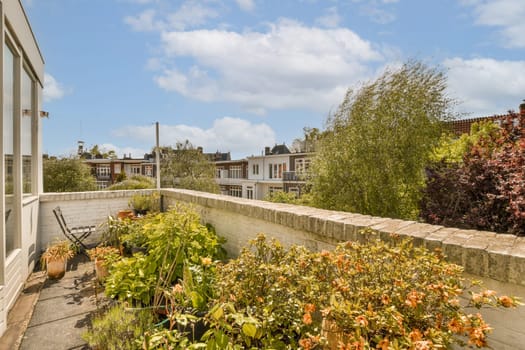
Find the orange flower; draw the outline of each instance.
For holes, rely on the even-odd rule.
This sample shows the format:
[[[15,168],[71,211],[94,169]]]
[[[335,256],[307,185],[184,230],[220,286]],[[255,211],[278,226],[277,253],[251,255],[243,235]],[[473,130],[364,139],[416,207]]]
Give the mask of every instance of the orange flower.
[[[453,306],[454,307],[458,307],[460,306],[460,302],[458,298],[453,298],[448,301],[449,305]]]
[[[389,346],[389,342],[388,338],[385,338],[379,342],[376,347],[376,349],[384,350],[388,350]]]
[[[299,345],[305,350],[310,350],[312,347],[312,343],[310,339],[300,339],[299,341]]]
[[[355,322],[361,327],[367,327],[369,322],[368,321],[366,317],[362,315],[355,317]]]
[[[331,311],[331,307],[328,307],[324,308],[322,311],[321,309],[321,313],[323,317],[327,317],[330,313]]]
[[[470,330],[469,335],[469,343],[472,344],[476,345],[478,347],[485,347],[487,344],[485,333],[481,327],[477,327]]]
[[[381,301],[383,305],[388,305],[389,303],[390,305],[391,299],[388,295],[384,294],[381,297]]]
[[[414,342],[421,341],[422,339],[422,334],[419,329],[414,329],[413,331],[409,333],[409,335],[410,339]]]
[[[314,312],[316,308],[314,304],[312,304],[308,303],[310,304],[305,304],[304,309],[305,312],[308,313]]]
[[[416,308],[418,304],[422,303],[422,300],[425,295],[426,294],[418,292],[414,290],[408,294],[406,299],[405,302],[406,305],[413,308]]]
[[[478,293],[472,293],[472,295],[471,299],[474,304],[475,305],[479,305],[483,303],[483,299],[484,299],[482,295]]]
[[[312,322],[312,318],[310,313],[305,313],[303,316],[303,323],[307,325],[310,325]]]
[[[450,331],[457,334],[463,333],[464,329],[462,322],[456,318],[453,318],[448,324],[447,326],[449,331]]]
[[[201,260],[202,265],[204,266],[208,266],[212,264],[212,259],[208,257],[202,257]]]
[[[491,297],[496,295],[496,291],[492,290],[487,290],[483,291],[482,295],[485,297]]]
[[[502,296],[498,298],[498,303],[502,305],[502,306],[507,308],[510,307],[515,306],[515,304],[511,297],[506,296]]]
[[[428,350],[432,349],[432,342],[428,341],[417,341],[413,344],[415,345],[415,350]]]
[[[322,252],[321,250],[321,254],[320,252],[321,257],[325,258],[329,258],[331,257],[331,253],[329,251],[325,250],[323,250]]]
[[[183,292],[183,287],[179,284],[175,284],[177,285],[174,285],[172,290],[174,294],[179,294]]]

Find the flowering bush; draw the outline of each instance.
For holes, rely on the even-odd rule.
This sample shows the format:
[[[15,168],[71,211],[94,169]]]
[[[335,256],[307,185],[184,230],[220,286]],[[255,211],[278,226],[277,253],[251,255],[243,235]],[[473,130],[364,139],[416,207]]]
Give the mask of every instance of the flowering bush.
[[[454,344],[468,344],[478,347],[487,347],[487,335],[491,330],[479,313],[470,314],[466,310],[486,306],[512,307],[517,305],[516,298],[497,295],[463,279],[461,267],[446,262],[440,252],[430,252],[423,248],[415,248],[409,240],[401,240],[394,237],[392,243],[374,240],[366,244],[348,242],[337,246],[335,250],[312,253],[300,247],[292,247],[287,251],[276,241],[269,242],[260,235],[238,258],[221,267],[218,272],[217,295],[207,316],[211,328],[203,338],[209,349],[265,348],[270,349],[415,349],[450,348]],[[467,305],[460,305],[460,297],[469,299]]]

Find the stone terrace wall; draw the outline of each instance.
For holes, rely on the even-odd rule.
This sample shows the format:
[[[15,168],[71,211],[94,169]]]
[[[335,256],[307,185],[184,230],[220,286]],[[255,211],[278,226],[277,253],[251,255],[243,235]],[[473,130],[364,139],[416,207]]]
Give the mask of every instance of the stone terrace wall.
[[[202,216],[203,222],[213,224],[219,235],[227,238],[226,249],[234,257],[247,242],[261,232],[278,239],[285,245],[298,244],[313,250],[329,249],[342,241],[358,241],[363,242],[374,236],[389,241],[392,233],[413,238],[415,245],[425,246],[430,249],[441,248],[449,261],[465,267],[466,275],[482,280],[486,288],[493,289],[500,293],[518,296],[525,300],[525,238],[509,235],[442,227],[420,223],[305,207],[244,199],[185,190],[170,190],[166,189],[161,192],[166,207],[177,202],[192,203]],[[515,310],[482,310],[484,318],[496,329],[490,338],[491,345],[497,350],[525,349],[525,306]],[[368,227],[375,233],[361,234],[361,230]],[[472,313],[479,312],[473,308]]]
[[[92,225],[96,225],[98,229],[90,238],[89,242],[99,242],[102,229],[102,225],[106,222],[109,215],[115,216],[119,210],[125,209],[129,209],[128,204],[130,197],[137,193],[148,193],[153,190],[130,190],[126,191],[104,191],[82,192],[58,193],[45,193],[40,196],[40,200],[37,251],[44,250],[48,243],[56,239],[65,239],[65,238],[52,211],[56,206],[60,206],[64,217],[69,227]]]

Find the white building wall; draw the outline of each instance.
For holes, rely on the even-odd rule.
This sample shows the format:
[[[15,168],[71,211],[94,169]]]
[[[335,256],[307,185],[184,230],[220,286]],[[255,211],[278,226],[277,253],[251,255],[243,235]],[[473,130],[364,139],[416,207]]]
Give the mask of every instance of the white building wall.
[[[38,225],[38,194],[42,192],[42,170],[40,113],[42,109],[42,90],[44,78],[44,61],[25,13],[19,0],[0,0],[0,25],[2,32],[0,47],[0,59],[3,65],[3,51],[6,40],[10,40],[15,58],[14,80],[16,89],[14,91],[14,120],[13,137],[14,155],[16,159],[13,171],[15,179],[14,193],[10,198],[12,205],[12,211],[8,219],[9,231],[14,237],[14,249],[6,257],[6,224],[5,220],[0,221],[0,336],[6,330],[7,313],[14,303],[27,277],[32,270],[36,260],[36,233]],[[20,120],[22,114],[21,107],[21,93],[22,65],[26,66],[34,81],[34,95],[29,112],[32,119],[32,151],[33,161],[32,166],[33,176],[31,177],[34,190],[32,196],[22,195],[21,141]],[[0,167],[0,190],[2,197],[0,204],[0,212],[5,213],[5,182],[4,155],[7,151],[3,149],[3,116],[0,120]],[[4,94],[2,81],[0,85],[0,96]],[[0,111],[4,106],[0,105]]]

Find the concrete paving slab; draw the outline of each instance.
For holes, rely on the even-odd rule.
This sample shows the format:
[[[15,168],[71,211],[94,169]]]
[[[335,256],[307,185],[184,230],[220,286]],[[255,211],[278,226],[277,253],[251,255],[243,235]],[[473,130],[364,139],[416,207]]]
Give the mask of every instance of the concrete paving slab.
[[[41,324],[37,326],[29,326],[24,335],[20,350],[67,350],[78,347],[88,349],[86,343],[81,337],[82,333],[86,330],[89,323],[89,313],[83,313],[60,319],[55,319],[54,321]]]
[[[58,350],[89,349],[81,336],[88,328],[93,312],[97,310],[97,304],[102,297],[102,288],[96,285],[93,264],[84,256],[78,254],[68,266],[68,270],[63,278],[58,280],[46,279],[40,292],[29,323],[22,338],[20,347],[12,349],[27,350]]]

